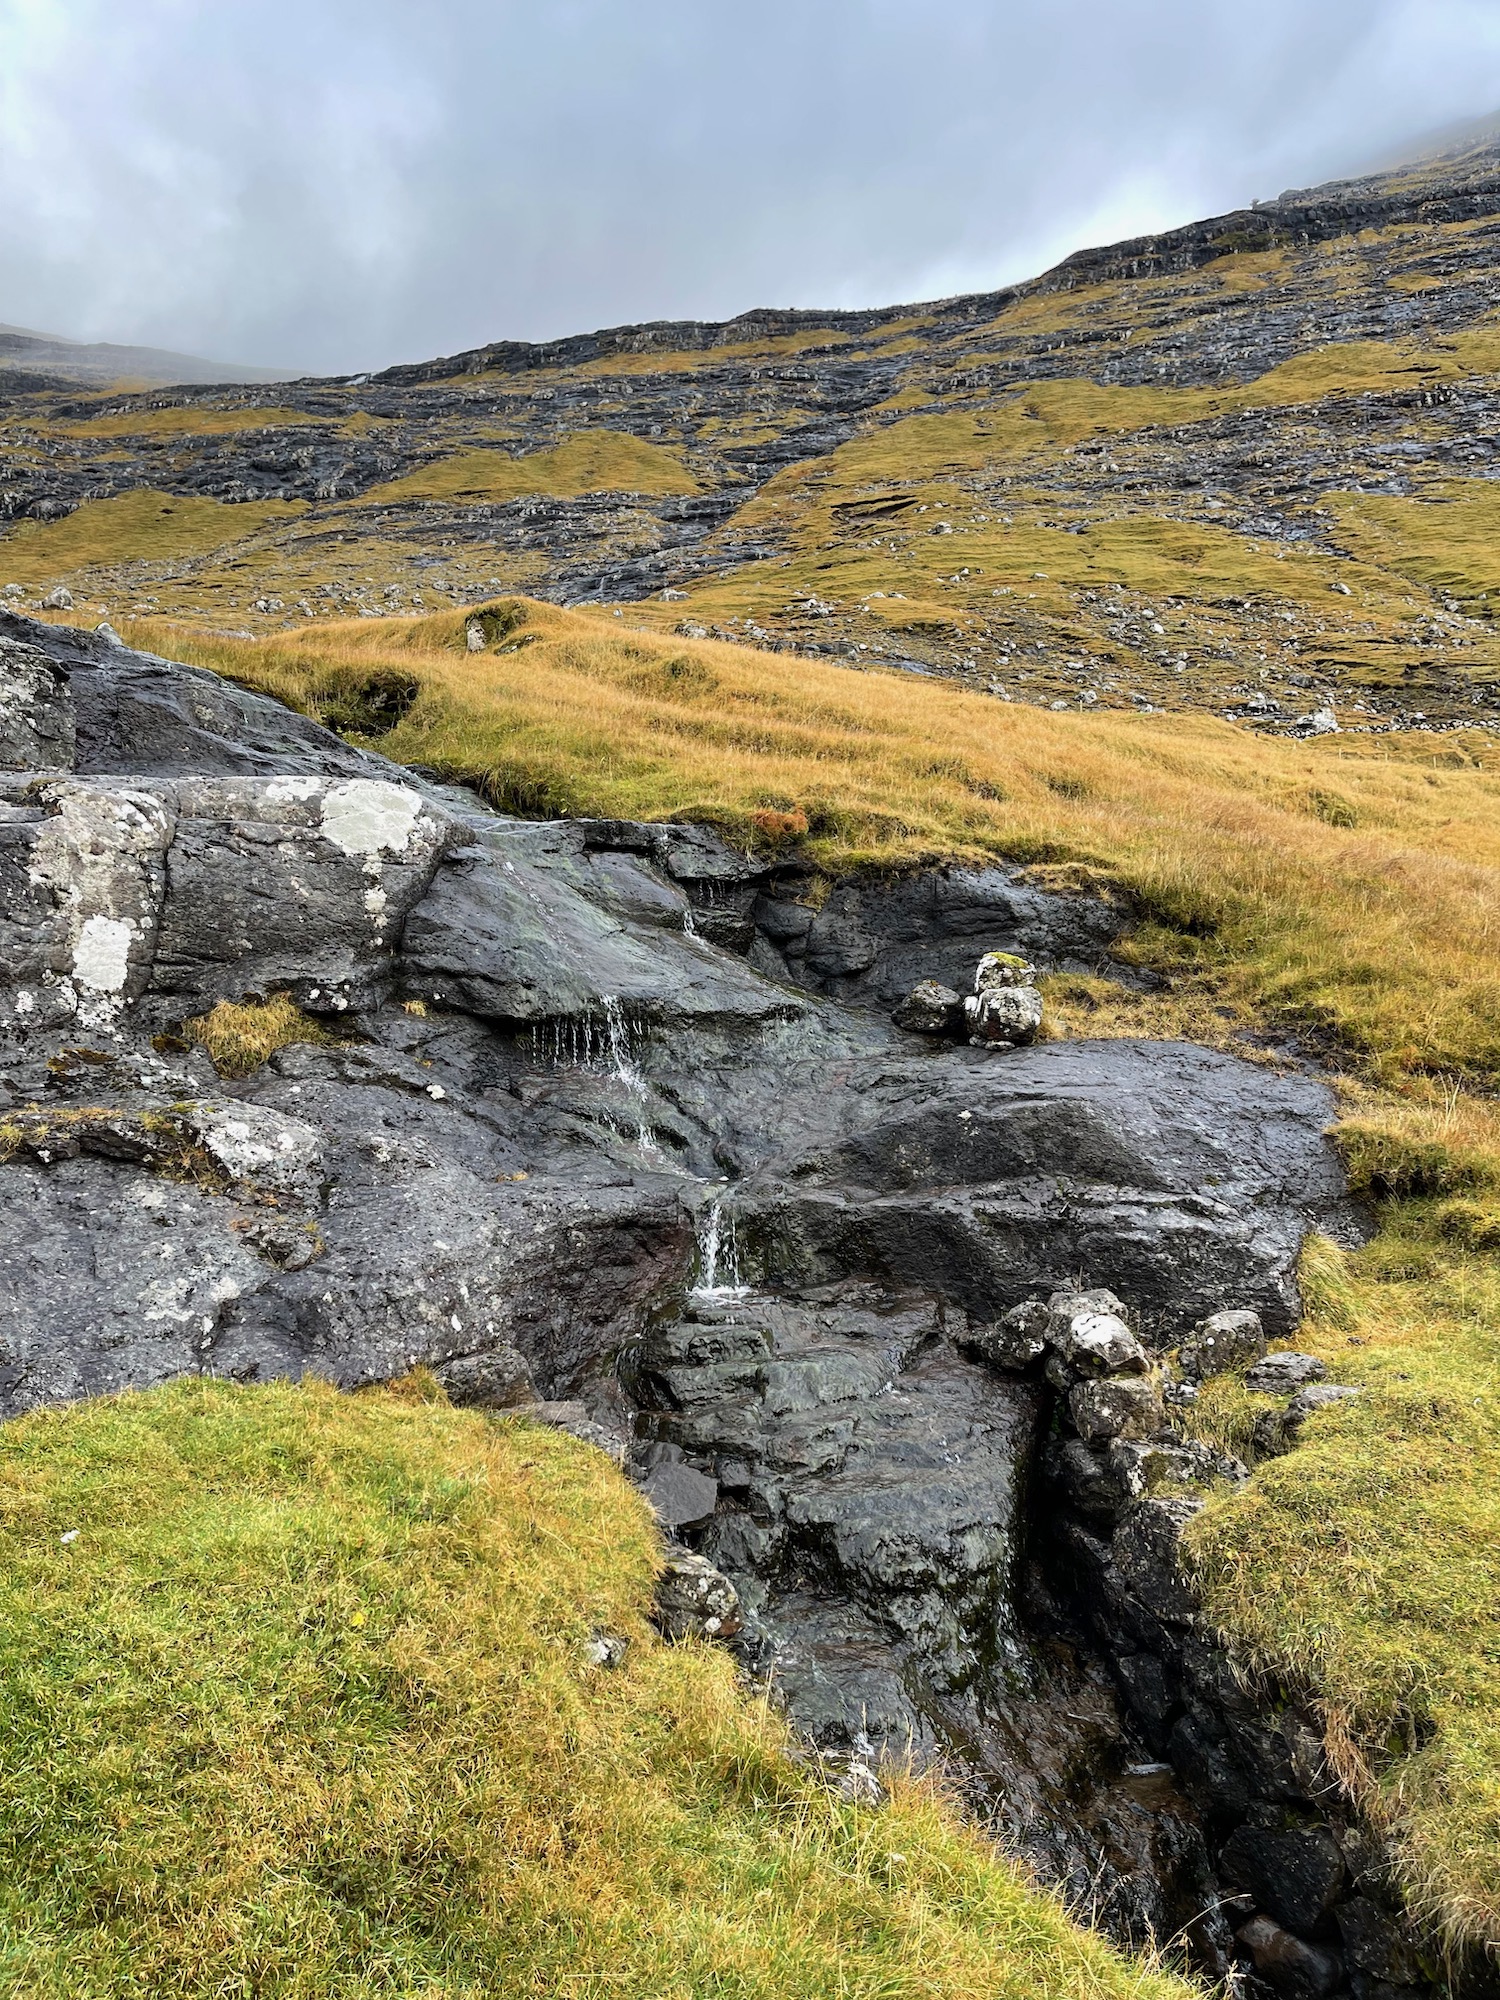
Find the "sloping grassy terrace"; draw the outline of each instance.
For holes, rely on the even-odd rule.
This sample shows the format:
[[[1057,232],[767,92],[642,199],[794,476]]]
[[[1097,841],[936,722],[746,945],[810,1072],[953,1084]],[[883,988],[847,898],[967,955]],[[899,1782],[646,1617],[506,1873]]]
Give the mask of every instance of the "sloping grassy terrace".
[[[297,2000],[517,2000],[565,1995],[790,2000],[852,1995],[954,2000],[1168,2000],[1189,1990],[1169,1977],[1129,1967],[1020,1882],[929,1793],[907,1786],[882,1810],[852,1808],[786,1758],[777,1722],[738,1692],[726,1654],[657,1641],[645,1620],[658,1550],[646,1507],[602,1456],[548,1430],[454,1411],[419,1386],[349,1398],[321,1386],[250,1388],[193,1381],[19,1420],[0,1431],[0,1987],[16,1996],[297,1996]],[[588,1644],[601,1629],[629,1640],[622,1666],[591,1665]]]

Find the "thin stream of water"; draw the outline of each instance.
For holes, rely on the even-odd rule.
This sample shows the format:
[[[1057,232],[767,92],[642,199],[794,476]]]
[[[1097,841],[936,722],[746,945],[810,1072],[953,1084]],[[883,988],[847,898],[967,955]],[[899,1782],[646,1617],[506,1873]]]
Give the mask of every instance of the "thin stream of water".
[[[531,1040],[533,1060],[553,1066],[609,1073],[634,1102],[636,1130],[632,1140],[646,1155],[659,1156],[662,1150],[648,1119],[648,1083],[635,1058],[635,1033],[618,996],[601,995],[603,1018],[587,1015],[556,1019],[533,1026]]]
[[[724,1195],[715,1193],[698,1213],[696,1226],[697,1244],[697,1274],[688,1294],[694,1300],[719,1302],[746,1297],[751,1288],[742,1281],[737,1227],[733,1212],[726,1207]]]

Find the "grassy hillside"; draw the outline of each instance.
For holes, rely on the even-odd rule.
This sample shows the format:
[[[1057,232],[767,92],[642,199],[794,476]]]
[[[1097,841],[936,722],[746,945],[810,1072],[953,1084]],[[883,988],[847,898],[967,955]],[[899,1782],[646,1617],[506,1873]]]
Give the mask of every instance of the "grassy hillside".
[[[1255,1019],[1330,1031],[1380,1075],[1490,1077],[1500,1063],[1500,754],[1483,738],[1275,741],[1206,718],[1073,717],[997,703],[944,684],[630,630],[625,621],[507,599],[475,614],[325,625],[251,643],[143,621],[127,627],[134,642],[209,666],[343,726],[416,694],[396,729],[371,739],[386,753],[474,784],[503,810],[713,820],[747,842],[766,841],[757,814],[806,819],[807,848],[827,869],[985,853],[1090,871],[1144,908],[1136,954]],[[485,651],[467,651],[468,624],[484,629]]]
[[[252,1389],[194,1381],[18,1420],[0,1432],[0,1987],[35,2000],[250,1993],[306,2000],[591,1996],[800,2000],[860,1994],[902,2000],[1170,2000],[1188,1988],[1125,1964],[1023,1885],[925,1791],[906,1786],[882,1809],[849,1808],[787,1760],[779,1726],[737,1690],[728,1657],[707,1647],[659,1643],[644,1619],[659,1551],[645,1505],[601,1455],[549,1431],[457,1412],[413,1389],[349,1398],[317,1385]],[[601,1629],[629,1640],[621,1667],[591,1665],[586,1648]]]
[[[1004,856],[1127,900],[1138,913],[1129,953],[1169,982],[1147,998],[1102,978],[1050,981],[1054,1033],[1186,1033],[1270,1061],[1289,1035],[1320,1045],[1343,1071],[1343,1142],[1355,1181],[1382,1210],[1381,1235],[1351,1260],[1327,1247],[1313,1259],[1305,1340],[1366,1397],[1312,1424],[1302,1448],[1208,1511],[1197,1544],[1211,1613],[1242,1656],[1288,1676],[1321,1703],[1350,1782],[1390,1829],[1416,1901],[1457,1942],[1500,1939],[1500,1312],[1500,768],[1483,737],[1267,740],[1204,718],[1062,715],[998,703],[940,683],[631,630],[625,621],[506,599],[477,614],[322,626],[254,643],[145,624],[130,634],[347,725],[410,701],[396,728],[360,740],[472,783],[512,811],[710,818],[750,846],[790,845],[831,872],[862,862],[897,867],[938,856]],[[1224,1388],[1205,1400],[1200,1421],[1227,1442],[1243,1444],[1256,1411]],[[467,650],[475,616],[487,650]]]

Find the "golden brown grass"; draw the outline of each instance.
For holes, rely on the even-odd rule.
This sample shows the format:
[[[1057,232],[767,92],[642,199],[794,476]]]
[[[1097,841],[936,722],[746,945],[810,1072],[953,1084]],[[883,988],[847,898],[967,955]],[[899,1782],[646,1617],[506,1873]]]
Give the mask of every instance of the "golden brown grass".
[[[220,1075],[234,1080],[249,1076],[280,1049],[298,1043],[336,1044],[340,1038],[296,1006],[284,992],[263,1001],[232,1002],[222,999],[206,1014],[186,1021],[182,1035],[205,1049]]]
[[[102,501],[87,502],[61,521],[45,524],[27,522],[7,532],[2,543],[5,579],[41,588],[81,571],[201,556],[303,512],[303,503],[267,501],[233,505],[203,498],[185,498],[142,488]]]
[[[77,419],[54,419],[42,426],[47,433],[63,436],[106,438],[223,435],[253,430],[332,421],[310,413],[284,407],[217,407],[196,402],[190,405],[162,407],[151,404],[139,404],[130,410]]]
[[[625,434],[606,430],[574,431],[555,447],[515,457],[501,451],[470,450],[437,460],[420,470],[374,488],[361,497],[360,505],[378,505],[404,501],[473,498],[497,502],[534,495],[569,497],[605,491],[657,494],[688,494],[698,491],[697,483],[678,457],[664,448]]]
[[[901,1782],[885,1808],[849,1808],[788,1760],[783,1726],[739,1692],[727,1654],[657,1641],[645,1620],[659,1548],[646,1506],[603,1455],[550,1431],[455,1411],[420,1388],[348,1398],[317,1384],[255,1388],[192,1380],[23,1418],[0,1433],[0,1860],[0,1986],[29,2000],[192,2000],[253,1993],[267,2000],[554,2000],[559,1993],[659,2000],[1189,2000],[1189,1989],[1165,1975],[1129,1966],[1020,1881],[927,1790]],[[629,1641],[622,1667],[592,1665],[586,1648],[600,1629]]]
[[[705,818],[752,842],[757,811],[806,813],[810,853],[828,869],[955,855],[1082,863],[1100,871],[1144,911],[1134,954],[1160,969],[1201,982],[1260,1019],[1326,1031],[1378,1076],[1450,1072],[1490,1085],[1500,1067],[1500,775],[1483,767],[1488,750],[1453,739],[1276,742],[1219,722],[1181,717],[1055,715],[918,679],[622,629],[624,622],[515,601],[500,648],[470,656],[463,641],[470,614],[332,624],[254,643],[142,623],[131,634],[309,709],[348,698],[359,677],[402,672],[420,682],[420,698],[380,748],[474,784],[500,806],[525,813]]]

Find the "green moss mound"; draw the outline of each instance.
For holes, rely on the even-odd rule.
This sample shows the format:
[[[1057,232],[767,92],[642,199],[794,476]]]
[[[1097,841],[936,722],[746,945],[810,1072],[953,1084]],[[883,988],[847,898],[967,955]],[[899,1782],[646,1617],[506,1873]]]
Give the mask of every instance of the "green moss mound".
[[[738,1689],[728,1658],[702,1646],[661,1644],[644,1621],[659,1550],[645,1506],[602,1456],[555,1434],[392,1391],[349,1398],[319,1385],[248,1388],[198,1380],[19,1420],[0,1435],[0,1991],[23,1996],[444,1996],[832,1997],[1125,1996],[1162,2000],[1187,1988],[1122,1962],[1017,1879],[926,1790],[905,1785],[878,1811],[844,1806],[787,1760],[777,1723]],[[591,1665],[588,1643],[602,1627],[630,1640],[622,1668]]]

